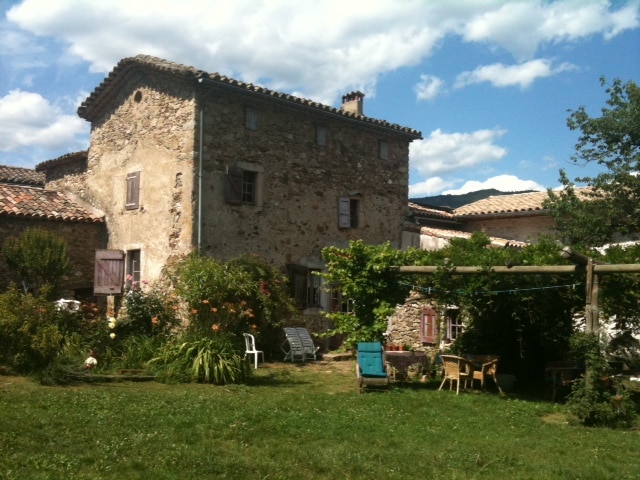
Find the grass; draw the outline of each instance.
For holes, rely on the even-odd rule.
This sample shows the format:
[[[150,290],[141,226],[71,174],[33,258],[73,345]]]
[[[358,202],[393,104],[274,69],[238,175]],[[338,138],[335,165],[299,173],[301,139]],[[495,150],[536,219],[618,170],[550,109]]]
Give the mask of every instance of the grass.
[[[68,387],[44,387],[19,377],[0,377],[0,480],[8,479],[302,479],[394,479],[415,478],[446,479],[640,479],[640,458],[637,454],[640,431],[593,429],[568,424],[564,406],[491,393],[465,393],[437,392],[437,384],[396,387],[388,393],[371,392],[360,395],[356,392],[354,366],[352,361],[302,366],[273,363],[257,370],[251,385],[216,386],[206,385],[170,385],[128,382]]]

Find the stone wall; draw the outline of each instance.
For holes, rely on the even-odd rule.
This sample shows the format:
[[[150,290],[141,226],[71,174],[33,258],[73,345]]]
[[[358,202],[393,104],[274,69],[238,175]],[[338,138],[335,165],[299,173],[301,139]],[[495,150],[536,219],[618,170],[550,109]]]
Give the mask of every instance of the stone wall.
[[[483,231],[488,235],[507,239],[528,242],[535,242],[543,235],[553,233],[555,224],[553,218],[545,214],[536,215],[522,216],[508,218],[499,217],[497,218],[485,218],[477,220],[466,220],[464,226],[466,232]]]
[[[434,349],[434,345],[423,344],[421,341],[421,335],[420,331],[421,327],[422,310],[428,303],[423,297],[414,292],[402,305],[397,306],[395,312],[390,318],[388,328],[387,344],[409,346],[412,350],[421,351],[429,351]]]
[[[26,228],[40,228],[53,232],[66,240],[70,256],[72,271],[71,275],[65,279],[62,286],[64,295],[73,296],[74,292],[79,296],[86,297],[92,295],[95,253],[95,248],[100,248],[104,231],[104,225],[97,223],[84,223],[40,220],[4,217],[0,223],[0,246],[8,236],[18,237]],[[18,281],[9,276],[5,265],[0,260],[0,290],[5,290],[11,280]]]
[[[87,203],[103,212],[108,226],[108,238],[103,248],[141,251],[142,280],[154,280],[159,276],[164,265],[192,250],[194,217],[193,206],[196,115],[193,87],[166,75],[141,72],[124,80],[117,93],[103,110],[102,117],[93,122],[87,165],[85,173],[77,172],[52,182],[48,187],[74,192]],[[139,207],[131,209],[126,208],[127,188],[127,175],[140,171]]]
[[[254,95],[226,92],[218,94],[212,93],[205,109],[204,124],[205,135],[203,204],[205,213],[203,221],[203,250],[214,256],[226,259],[244,253],[255,253],[280,268],[290,263],[316,267],[321,264],[320,250],[329,245],[347,246],[350,239],[363,239],[370,244],[390,241],[399,248],[406,207],[408,186],[408,141],[385,130],[372,128],[340,117]],[[234,166],[258,172],[261,183],[261,198],[257,205],[230,205],[224,201],[224,183],[227,169]],[[338,199],[342,196],[352,196],[360,201],[359,227],[355,228],[338,228]],[[245,129],[244,114],[246,107],[256,109],[258,117],[258,130]],[[328,132],[326,146],[316,145],[316,130],[318,126],[325,127]],[[381,160],[378,149],[380,140],[389,144],[389,157]]]

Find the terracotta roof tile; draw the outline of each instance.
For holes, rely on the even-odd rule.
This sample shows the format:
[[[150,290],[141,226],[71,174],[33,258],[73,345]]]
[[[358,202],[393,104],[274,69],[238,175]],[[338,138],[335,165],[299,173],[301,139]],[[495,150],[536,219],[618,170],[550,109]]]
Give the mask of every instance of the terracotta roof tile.
[[[40,188],[0,184],[0,216],[10,216],[74,222],[90,222],[103,223],[103,218],[88,211],[60,192],[45,190]]]
[[[411,202],[409,202],[408,206],[412,213],[422,217],[444,219],[453,220],[454,216],[450,209],[443,209],[433,208]]]
[[[546,192],[536,192],[507,195],[490,196],[486,198],[460,207],[454,210],[454,216],[458,218],[466,216],[489,215],[514,213],[533,212],[545,213],[546,211],[543,207],[543,203],[548,197],[548,193]]]
[[[45,180],[45,175],[32,169],[0,165],[0,183],[23,185],[44,186]]]
[[[146,55],[138,55],[138,56],[122,59],[114,68],[105,79],[78,108],[78,115],[82,118],[91,121],[100,109],[105,97],[118,88],[120,83],[124,81],[128,73],[137,69],[144,69],[176,75],[195,82],[205,81],[224,86],[239,89],[290,103],[318,110],[343,117],[357,120],[402,134],[413,139],[423,138],[421,132],[413,129],[384,121],[345,111],[310,100],[279,92],[273,91],[257,85],[242,82],[217,73],[210,73],[191,67]]]

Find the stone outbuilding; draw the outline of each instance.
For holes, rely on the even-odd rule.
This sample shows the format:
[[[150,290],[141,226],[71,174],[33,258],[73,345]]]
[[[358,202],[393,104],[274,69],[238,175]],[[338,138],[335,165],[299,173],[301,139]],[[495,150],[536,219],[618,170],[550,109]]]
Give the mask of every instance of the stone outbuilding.
[[[101,213],[84,205],[73,196],[56,191],[45,189],[45,175],[31,169],[15,167],[0,166],[0,247],[8,237],[19,237],[26,229],[37,228],[51,231],[66,240],[69,248],[72,274],[64,280],[62,287],[65,294],[82,298],[92,296],[95,250],[102,245],[105,227]],[[17,282],[17,278],[10,276],[6,266],[0,259],[0,289],[5,290],[10,282]]]

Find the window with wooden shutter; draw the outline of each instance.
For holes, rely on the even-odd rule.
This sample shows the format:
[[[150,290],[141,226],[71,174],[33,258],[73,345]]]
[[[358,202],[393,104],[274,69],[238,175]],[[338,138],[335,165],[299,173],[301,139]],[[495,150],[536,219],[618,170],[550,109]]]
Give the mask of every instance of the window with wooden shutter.
[[[326,127],[322,126],[317,126],[316,129],[316,144],[319,146],[326,146],[327,142],[327,135],[328,131]]]
[[[128,174],[126,178],[127,185],[125,208],[128,209],[135,209],[139,208],[140,179],[140,171],[134,172]]]
[[[258,129],[258,114],[256,109],[252,107],[247,107],[245,110],[245,128],[249,130],[254,130],[254,131]]]
[[[97,250],[95,256],[94,279],[94,295],[121,295],[123,291],[124,265],[125,254],[119,250]]]
[[[432,344],[436,343],[438,326],[437,321],[437,314],[434,308],[430,306],[424,308],[422,312],[421,325],[421,343],[428,343]]]
[[[235,166],[228,166],[225,178],[225,184],[224,193],[226,202],[232,204],[241,204],[243,196],[243,169]]]
[[[346,197],[339,197],[338,202],[338,206],[339,228],[357,228],[359,225],[359,200],[355,198],[344,196]]]
[[[389,157],[389,146],[388,142],[384,141],[380,141],[379,144],[379,157],[382,159],[388,159]]]

